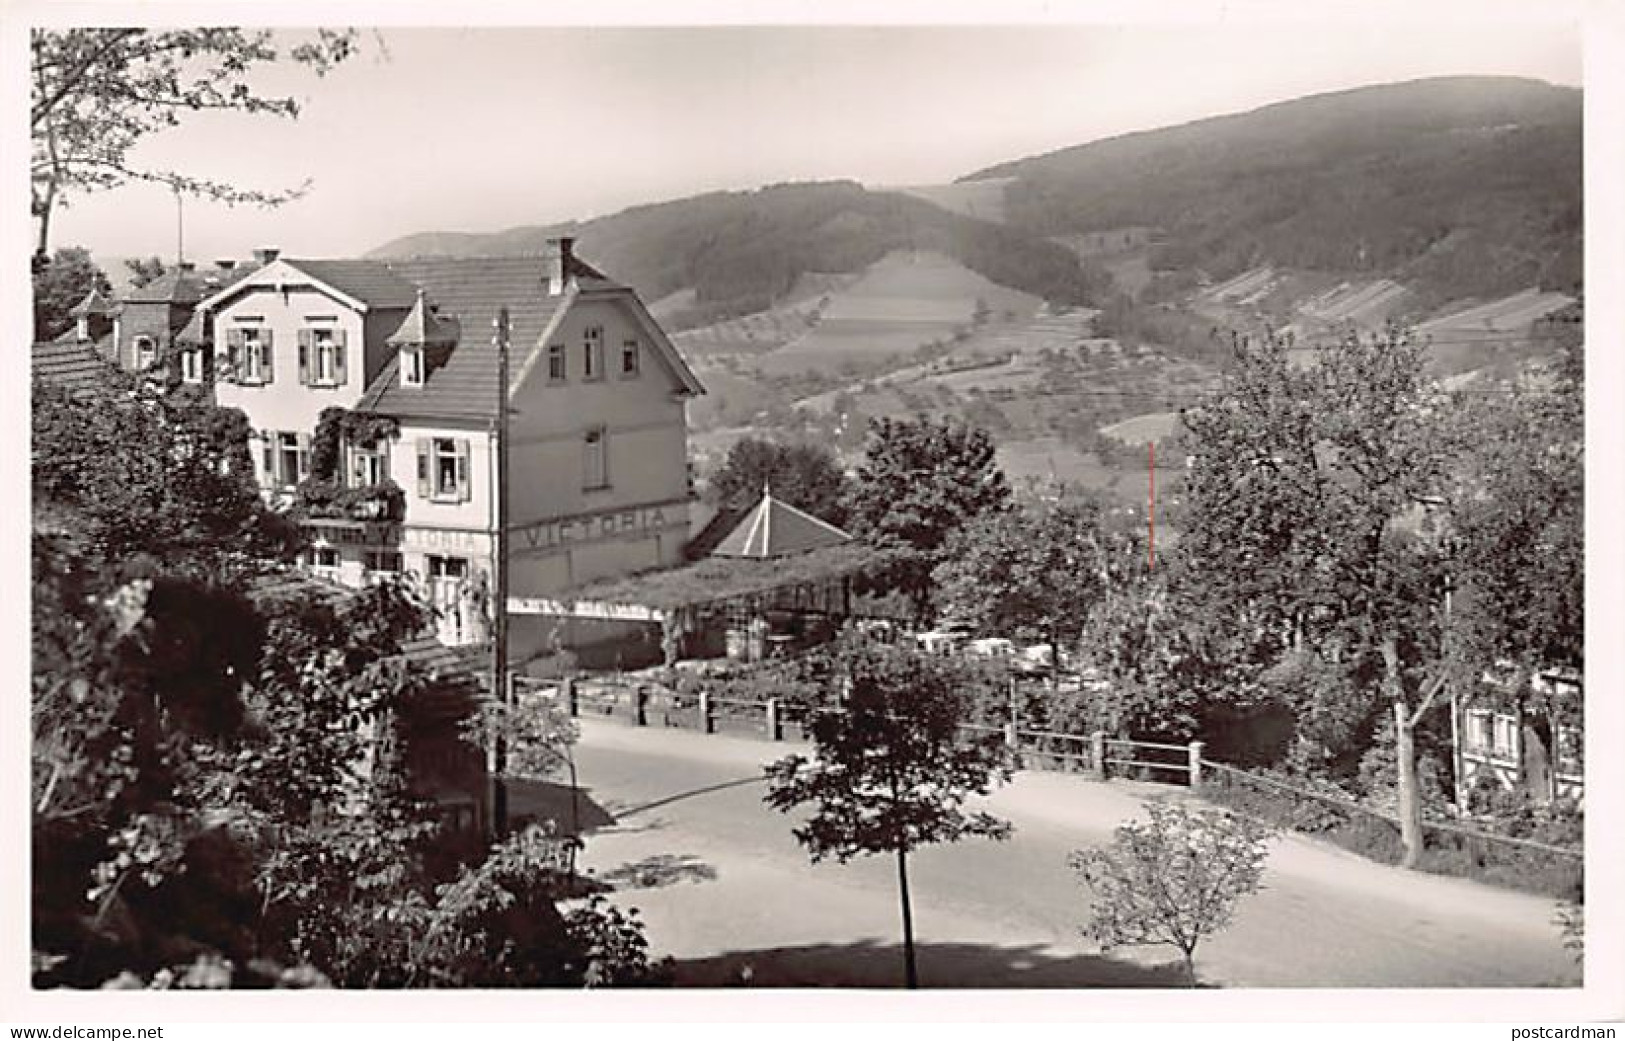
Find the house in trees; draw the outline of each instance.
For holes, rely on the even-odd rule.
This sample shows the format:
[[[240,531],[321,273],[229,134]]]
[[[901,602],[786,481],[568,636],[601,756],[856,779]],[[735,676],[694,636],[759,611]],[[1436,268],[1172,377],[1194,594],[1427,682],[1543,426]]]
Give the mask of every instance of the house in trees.
[[[1561,798],[1584,801],[1584,777],[1580,756],[1582,733],[1576,724],[1583,707],[1583,686],[1579,675],[1571,670],[1548,670],[1531,677],[1528,689],[1518,696],[1495,677],[1486,676],[1480,696],[1452,707],[1459,796],[1464,803],[1473,789],[1489,784],[1505,790],[1526,792],[1539,803]]]
[[[302,260],[262,254],[264,265],[200,301],[196,331],[213,349],[217,403],[242,410],[254,431],[250,447],[258,479],[270,498],[298,515],[313,537],[307,564],[316,574],[353,585],[395,575],[419,584],[438,610],[440,640],[455,647],[489,640],[498,479],[507,478],[508,586],[511,597],[547,597],[579,583],[680,563],[689,528],[686,399],[703,388],[635,294],[574,256],[572,239],[557,239],[544,256],[405,260]],[[546,620],[528,615],[511,621],[509,656],[516,667],[556,649]],[[503,308],[510,314],[509,384],[501,388],[493,324]],[[507,404],[508,474],[497,474],[495,437],[500,402]]]

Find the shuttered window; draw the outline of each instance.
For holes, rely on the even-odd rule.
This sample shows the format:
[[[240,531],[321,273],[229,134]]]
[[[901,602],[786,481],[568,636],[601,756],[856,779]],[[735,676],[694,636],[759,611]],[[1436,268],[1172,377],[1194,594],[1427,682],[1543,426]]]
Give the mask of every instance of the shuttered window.
[[[439,438],[418,439],[418,491],[420,497],[442,502],[463,502],[471,499],[471,486],[469,465],[470,443],[467,439]]]

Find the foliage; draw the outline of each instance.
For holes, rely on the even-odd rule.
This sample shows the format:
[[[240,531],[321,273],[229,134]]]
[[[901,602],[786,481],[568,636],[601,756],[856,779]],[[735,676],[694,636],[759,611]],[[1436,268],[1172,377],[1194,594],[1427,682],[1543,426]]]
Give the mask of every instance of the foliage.
[[[891,554],[879,587],[898,590],[910,597],[920,618],[926,615],[934,592],[933,569],[945,559],[949,538],[980,515],[1004,511],[1010,501],[1010,488],[995,460],[994,444],[986,432],[952,420],[940,422],[926,418],[899,420],[885,418],[871,421],[868,442],[852,493],[850,512],[855,533]]]
[[[464,739],[479,749],[491,748],[500,739],[506,749],[506,776],[513,778],[546,778],[566,763],[565,750],[577,740],[578,731],[567,710],[554,699],[537,695],[520,694],[514,702],[483,697],[477,710],[463,724]]]
[[[849,481],[830,449],[814,444],[784,444],[748,436],[733,444],[724,463],[710,481],[706,497],[721,507],[733,510],[744,510],[756,505],[764,488],[770,488],[774,497],[838,527],[844,524]]]
[[[1012,776],[1009,754],[998,733],[970,739],[962,729],[971,708],[951,673],[932,657],[896,647],[852,644],[841,657],[839,673],[832,677],[843,691],[839,707],[814,714],[808,726],[814,756],[790,755],[768,766],[767,804],[783,813],[810,805],[811,816],[792,831],[815,863],[831,856],[842,864],[856,856],[890,852],[897,856],[909,987],[916,985],[906,855],[921,846],[979,836],[1001,839],[1009,835],[1010,825],[983,811],[966,811],[965,802]]]
[[[109,189],[133,181],[158,182],[182,193],[233,203],[278,204],[302,193],[243,189],[175,171],[148,169],[135,158],[138,144],[153,134],[179,125],[187,112],[224,111],[296,118],[300,107],[295,97],[266,97],[255,92],[252,75],[262,67],[289,60],[323,75],[354,53],[358,35],[352,30],[317,30],[312,36],[292,44],[268,30],[203,29],[69,28],[32,30],[31,108],[33,216],[40,221],[38,253],[48,249],[50,215],[62,196]]]
[[[1190,809],[1178,804],[1155,802],[1148,806],[1149,821],[1132,821],[1117,827],[1112,846],[1074,853],[1068,862],[1095,894],[1092,918],[1086,931],[1107,951],[1119,946],[1171,944],[1181,952],[1192,984],[1196,982],[1194,956],[1200,941],[1229,925],[1237,901],[1260,888],[1271,829],[1252,820],[1211,809]]]
[[[33,277],[34,320],[33,339],[40,342],[54,339],[73,325],[68,313],[94,289],[106,296],[111,294],[111,284],[105,273],[94,263],[88,250],[81,247],[58,248],[48,262],[34,264]]]
[[[405,491],[388,478],[375,485],[348,486],[338,479],[318,479],[313,476],[301,482],[296,488],[295,509],[299,516],[307,518],[345,518],[358,520],[399,521],[405,517]]]
[[[1583,963],[1585,939],[1585,916],[1583,903],[1572,901],[1566,901],[1560,905],[1553,922],[1560,927],[1564,947],[1572,952],[1577,963]]]
[[[1043,501],[1006,511],[982,514],[950,535],[943,561],[933,573],[944,615],[980,633],[1046,641],[1057,650],[1076,646],[1088,619],[1111,580],[1111,549],[1101,528],[1100,508],[1092,503]]]
[[[134,257],[126,258],[124,262],[129,273],[129,280],[132,286],[139,288],[154,282],[165,274],[167,269],[161,258],[155,255],[147,258]]]

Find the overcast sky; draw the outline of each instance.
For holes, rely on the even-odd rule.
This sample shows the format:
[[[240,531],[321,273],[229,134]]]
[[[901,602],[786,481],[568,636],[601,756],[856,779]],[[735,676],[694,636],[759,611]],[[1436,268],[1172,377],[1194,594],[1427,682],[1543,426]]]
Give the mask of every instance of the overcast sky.
[[[297,122],[235,115],[198,117],[142,146],[141,160],[240,185],[274,189],[314,181],[308,196],[273,212],[187,201],[184,244],[190,260],[243,255],[264,244],[303,256],[354,256],[403,234],[431,230],[485,231],[610,213],[630,205],[788,180],[851,178],[872,185],[939,183],[1005,160],[1125,132],[1162,126],[1328,90],[1446,74],[1512,74],[1578,86],[1581,74],[1580,35],[1566,23],[1342,23],[988,27],[571,29],[384,29],[365,53],[322,80],[297,67],[272,71],[263,86],[302,97],[305,111]],[[172,260],[176,249],[176,203],[163,189],[141,185],[77,200],[57,217],[53,245],[83,244],[106,257],[156,254]]]

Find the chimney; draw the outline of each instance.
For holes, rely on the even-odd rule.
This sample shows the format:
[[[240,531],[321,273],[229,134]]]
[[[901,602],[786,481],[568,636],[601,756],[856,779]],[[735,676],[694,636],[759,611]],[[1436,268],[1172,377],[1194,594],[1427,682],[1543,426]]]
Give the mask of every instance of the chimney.
[[[229,273],[236,267],[237,261],[233,259],[219,259],[214,262],[219,271],[223,273]]]
[[[256,263],[258,266],[263,267],[268,265],[275,261],[279,256],[280,252],[279,248],[264,247],[253,250]]]
[[[571,278],[570,271],[573,254],[574,237],[548,238],[544,255],[546,275],[549,295],[560,295]]]

